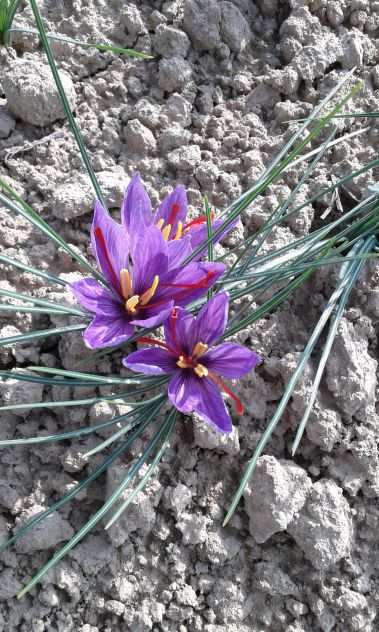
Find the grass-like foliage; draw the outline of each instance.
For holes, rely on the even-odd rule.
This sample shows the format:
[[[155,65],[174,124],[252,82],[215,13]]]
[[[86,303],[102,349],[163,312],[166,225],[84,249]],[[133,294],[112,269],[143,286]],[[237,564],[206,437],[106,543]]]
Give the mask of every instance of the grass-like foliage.
[[[377,255],[379,192],[374,190],[371,196],[345,213],[282,248],[262,254],[263,248],[275,228],[310,204],[337,190],[348,181],[378,165],[379,159],[373,160],[358,171],[346,175],[297,206],[295,202],[297,194],[310,179],[318,163],[330,148],[360,132],[337,138],[333,118],[342,115],[344,106],[360,88],[360,83],[344,95],[344,84],[351,79],[351,72],[337,85],[306,119],[298,123],[298,128],[258,180],[223,212],[221,225],[213,230],[210,203],[204,197],[207,237],[188,257],[185,263],[193,261],[205,252],[209,261],[221,262],[224,258],[215,256],[214,241],[289,168],[301,165],[301,176],[296,187],[256,232],[233,248],[234,262],[217,282],[216,289],[228,291],[233,313],[223,338],[234,336],[280,306],[320,267],[340,265],[338,282],[300,358],[298,366],[287,386],[277,410],[267,426],[246,469],[225,520],[225,525],[233,514],[261,454],[280,420],[296,384],[325,328],[329,326],[325,344],[321,353],[312,391],[304,414],[299,424],[293,447],[295,453],[304,431],[337,330],[351,291],[366,260]],[[83,437],[104,428],[118,427],[114,433],[86,454],[86,458],[107,450],[103,462],[63,497],[17,530],[0,548],[4,549],[26,535],[34,526],[73,499],[103,473],[148,429],[152,430],[140,456],[130,467],[124,479],[85,525],[41,568],[20,593],[24,595],[96,525],[105,518],[107,529],[128,506],[153,474],[167,447],[179,416],[174,407],[167,408],[167,376],[138,374],[124,377],[116,375],[101,375],[74,367],[70,370],[31,365],[26,371],[1,371],[0,378],[42,384],[48,388],[57,385],[69,386],[76,395],[67,400],[34,402],[1,406],[0,411],[87,406],[100,401],[128,402],[129,411],[112,419],[56,434],[0,441],[0,446],[28,446]],[[82,308],[13,291],[0,290],[1,310],[43,314],[67,319],[67,324],[21,334],[0,339],[1,347],[87,329],[90,315]],[[90,275],[106,288],[107,281],[94,264],[74,249],[0,177],[0,203],[12,214],[19,214],[71,257],[81,272]],[[39,37],[46,55],[73,134],[97,199],[104,204],[104,198],[80,132],[70,109],[49,42],[52,37],[68,41],[61,36],[46,34],[36,0],[30,0]],[[67,282],[53,274],[24,264],[18,260],[0,254],[1,262],[42,278],[47,286],[64,287]],[[0,33],[4,44],[10,35],[18,1],[0,0]],[[255,306],[238,308],[239,299],[250,295],[254,296]],[[316,149],[309,150],[309,146],[326,128],[329,132]],[[101,45],[83,44],[116,53],[125,53],[123,49]],[[93,387],[93,396],[80,399],[80,387]],[[191,304],[191,311],[196,314],[207,298],[202,298]],[[114,393],[100,396],[96,389],[106,385],[114,389]],[[139,330],[135,338],[147,335],[149,330]],[[114,353],[113,348],[99,353]],[[143,476],[137,478],[146,463]],[[209,290],[208,300],[214,291]]]

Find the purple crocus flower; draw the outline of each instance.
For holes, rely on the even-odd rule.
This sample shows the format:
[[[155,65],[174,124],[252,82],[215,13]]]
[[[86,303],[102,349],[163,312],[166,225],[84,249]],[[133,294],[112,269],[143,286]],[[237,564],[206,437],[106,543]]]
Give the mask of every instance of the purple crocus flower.
[[[89,348],[97,348],[121,344],[133,335],[136,326],[153,327],[161,324],[170,314],[174,305],[184,306],[202,297],[224,272],[226,266],[216,263],[193,262],[183,267],[178,267],[181,257],[180,244],[170,252],[161,232],[154,226],[145,227],[135,222],[132,237],[125,227],[113,220],[100,204],[96,202],[91,234],[92,248],[96,256],[98,264],[108,285],[106,287],[93,278],[85,278],[69,285],[80,304],[90,312],[94,314],[94,318],[84,333],[84,341]]]
[[[165,197],[154,213],[149,197],[141,182],[140,176],[137,172],[132,178],[126,190],[122,208],[122,220],[131,234],[136,224],[142,223],[147,226],[152,224],[158,227],[164,238],[169,244],[169,249],[174,249],[176,242],[186,240],[186,254],[182,257],[182,261],[192,251],[208,238],[207,220],[205,214],[187,222],[188,203],[186,191],[183,186],[179,185],[169,194]],[[238,216],[218,237],[213,240],[214,244],[222,240],[239,222]],[[216,231],[223,223],[224,219],[215,219],[212,212],[212,232]],[[188,247],[190,249],[187,255]]]
[[[168,390],[168,396],[172,404],[180,411],[187,414],[194,411],[206,421],[222,432],[230,432],[232,428],[231,419],[224,402],[221,392],[230,396],[236,405],[237,414],[243,414],[243,405],[221,378],[239,378],[254,368],[262,360],[257,354],[238,344],[230,343],[215,344],[225,331],[228,314],[228,296],[224,291],[214,296],[200,311],[196,318],[182,309],[175,308],[164,325],[165,335],[165,342],[145,337],[140,338],[139,342],[155,346],[136,351],[123,359],[123,365],[134,371],[152,375],[167,374],[171,375]]]

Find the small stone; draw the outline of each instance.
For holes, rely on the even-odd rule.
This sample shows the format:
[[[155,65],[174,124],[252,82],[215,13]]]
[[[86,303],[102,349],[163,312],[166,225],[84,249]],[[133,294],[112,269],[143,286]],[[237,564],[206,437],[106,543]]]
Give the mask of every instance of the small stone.
[[[221,12],[219,0],[185,0],[184,11],[183,25],[186,31],[189,35],[195,47],[201,50],[214,50],[221,42],[220,34]]]
[[[350,418],[354,416],[363,421],[369,416],[375,414],[375,393],[377,384],[376,371],[378,362],[370,354],[368,350],[368,338],[352,323],[344,317],[340,323],[337,335],[334,342],[333,351],[328,360],[326,367],[327,385],[341,410]]]
[[[143,18],[138,8],[134,4],[126,3],[122,5],[121,4],[122,8],[120,18],[121,24],[123,24],[128,32],[129,35],[136,37],[137,35],[145,33],[146,29]]]
[[[158,26],[154,41],[154,45],[157,52],[164,57],[186,57],[190,46],[190,41],[186,33],[176,28],[162,24]]]
[[[15,570],[11,568],[6,568],[0,572],[0,600],[4,601],[8,600],[16,596],[19,591],[21,590],[22,586],[21,582],[15,577]]]
[[[183,510],[191,503],[192,495],[190,489],[181,483],[177,483],[179,484],[174,487],[169,489],[169,503],[175,514],[178,518],[182,514]]]
[[[192,75],[192,66],[185,60],[182,57],[176,56],[168,59],[164,58],[160,60],[159,67],[158,82],[161,89],[167,92],[173,92],[182,90],[190,80]]]
[[[170,165],[176,169],[186,171],[191,171],[200,163],[201,159],[201,151],[199,145],[188,145],[188,146],[181,148],[176,149],[169,153],[167,157]]]
[[[156,149],[156,141],[151,130],[145,126],[137,119],[132,119],[127,124],[124,131],[124,135],[128,152],[144,155],[154,153]]]
[[[222,433],[203,421],[195,415],[193,415],[194,419],[194,441],[196,445],[204,449],[215,450],[233,455],[238,454],[240,449],[238,428],[234,425],[230,433]]]
[[[41,402],[43,397],[43,385],[39,383],[26,382],[11,378],[5,381],[0,383],[0,396],[2,397],[4,405],[15,405],[35,403]],[[27,405],[26,408],[13,411],[16,416],[24,417],[28,415],[30,411]],[[15,375],[20,374],[29,374],[28,370],[18,369],[12,371]]]
[[[341,62],[344,69],[351,69],[354,67],[361,67],[363,64],[363,59],[364,51],[362,43],[360,34],[355,32],[348,32],[342,40],[343,50],[343,54],[341,57]]]
[[[137,531],[141,535],[145,535],[150,532],[155,521],[156,515],[152,501],[145,488],[145,490],[138,493],[128,507],[127,511],[123,512],[108,530],[107,533],[113,544],[118,546],[124,543],[128,538],[130,533]],[[126,477],[130,466],[117,465],[109,467],[107,471],[107,498],[113,493]],[[130,493],[130,489],[126,489],[112,510],[108,512],[105,518],[105,522],[109,521],[114,513],[125,500]],[[141,468],[140,473],[142,477],[146,468]]]
[[[286,596],[290,595],[295,596],[299,596],[299,591],[295,583],[291,579],[283,570],[279,568],[277,563],[271,562],[260,562],[255,565],[254,570],[255,575],[254,586],[259,590],[272,596],[279,595]]]
[[[47,126],[58,120],[67,118],[55,84],[49,66],[36,60],[28,59],[22,59],[13,63],[11,69],[2,77],[3,87],[7,101],[7,107],[13,115],[27,123],[42,127]],[[71,110],[75,109],[76,101],[75,88],[69,75],[65,71],[60,71],[60,76]]]
[[[0,139],[4,139],[8,137],[14,129],[16,124],[14,119],[5,108],[0,106]]]
[[[183,534],[183,544],[186,545],[190,544],[194,545],[202,543],[207,539],[207,530],[211,520],[205,516],[188,513],[183,513],[176,525],[177,529]]]
[[[180,605],[189,606],[195,608],[198,606],[198,599],[196,593],[190,585],[187,584],[181,588],[177,591],[175,596],[177,601]]]
[[[353,531],[349,505],[343,495],[342,490],[331,480],[324,479],[314,484],[310,492],[307,502],[303,508],[288,526],[287,530],[293,537],[306,556],[317,570],[325,570],[337,563],[340,559],[349,555],[353,539]]]
[[[94,203],[94,192],[89,178],[83,174],[78,174],[71,180],[69,180],[60,185],[54,190],[52,200],[51,209],[54,215],[59,218],[63,218],[67,221],[92,212]],[[122,169],[115,169],[110,171],[101,171],[96,174],[107,204],[109,208],[119,208],[121,204],[126,186],[128,185],[129,179]]]
[[[309,440],[315,445],[317,445],[326,452],[331,452],[335,444],[342,438],[343,426],[340,415],[334,410],[323,408],[318,409],[320,410],[314,410],[311,414],[309,421],[306,427],[306,433]]]
[[[234,52],[238,53],[244,50],[251,40],[251,33],[249,25],[245,18],[235,4],[227,1],[220,2],[221,14],[221,35],[223,40],[229,47]]]
[[[110,612],[118,617],[122,616],[124,612],[125,608],[124,604],[119,601],[114,600],[110,600],[105,602],[104,607],[106,611]]]
[[[68,540],[73,536],[74,531],[69,522],[62,517],[58,512],[54,512],[38,524],[29,532],[14,544],[19,553],[31,553],[52,548],[56,546],[60,542]],[[45,510],[45,507],[34,504],[32,508],[22,513],[18,520],[18,527],[24,524],[33,517]]]
[[[250,524],[249,529],[256,542],[261,543],[265,542],[276,532],[284,531],[295,515],[303,506],[311,487],[311,481],[304,470],[290,461],[283,460],[279,461],[273,456],[263,456],[259,458],[254,475],[247,485],[244,494],[246,511],[249,517]]]

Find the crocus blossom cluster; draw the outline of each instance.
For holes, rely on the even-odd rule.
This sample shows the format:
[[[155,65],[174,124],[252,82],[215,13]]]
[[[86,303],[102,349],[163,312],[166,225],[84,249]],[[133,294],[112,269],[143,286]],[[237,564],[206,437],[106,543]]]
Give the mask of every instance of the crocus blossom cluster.
[[[240,378],[254,368],[262,360],[257,354],[238,344],[227,342],[215,345],[225,331],[228,315],[228,295],[224,292],[220,292],[204,305],[196,318],[179,307],[174,309],[164,325],[165,342],[144,336],[138,341],[153,346],[132,353],[122,361],[125,366],[134,371],[152,375],[167,374],[171,376],[168,388],[168,395],[171,402],[180,412],[187,413],[195,412],[221,432],[230,432],[232,428],[231,419],[221,394],[229,395],[235,403],[238,415],[243,413],[242,403],[221,378]]]
[[[254,368],[261,358],[238,344],[226,343],[213,345],[224,334],[228,311],[228,296],[223,292],[219,293],[204,306],[196,319],[183,308],[205,295],[226,270],[222,263],[201,261],[202,252],[187,265],[184,260],[208,237],[206,219],[203,215],[187,223],[188,204],[185,189],[180,186],[164,198],[154,213],[149,198],[137,173],[126,190],[121,210],[121,223],[114,221],[100,203],[96,201],[91,232],[91,246],[104,280],[88,277],[72,283],[70,287],[77,300],[94,317],[84,333],[85,344],[92,349],[119,345],[131,338],[139,328],[151,328],[164,324],[166,342],[144,337],[138,339],[154,347],[134,352],[124,359],[124,365],[135,371],[151,374],[166,373],[172,375],[169,385],[168,398],[179,411],[186,413],[196,411],[200,416],[223,432],[231,431],[231,421],[220,392],[231,396],[237,406],[237,412],[242,413],[242,404],[224,383],[222,377],[237,378]],[[212,231],[216,230],[223,221],[212,219]],[[217,238],[222,238],[228,231],[223,231]]]

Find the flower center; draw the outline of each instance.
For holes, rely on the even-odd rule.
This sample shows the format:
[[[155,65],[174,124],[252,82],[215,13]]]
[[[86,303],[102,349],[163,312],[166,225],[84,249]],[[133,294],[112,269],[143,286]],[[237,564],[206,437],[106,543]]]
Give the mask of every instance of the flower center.
[[[184,354],[180,355],[176,363],[178,367],[184,369],[189,368],[193,369],[193,370],[198,377],[206,377],[209,372],[207,367],[202,364],[198,362],[198,358],[204,354],[208,350],[208,345],[199,341],[195,346],[190,357]]]
[[[155,275],[151,286],[144,292],[141,295],[133,294],[133,282],[129,270],[123,268],[120,272],[120,278],[121,292],[122,296],[125,301],[125,308],[128,313],[132,315],[136,314],[138,308],[146,305],[154,295],[157,289],[159,282],[159,276]]]

